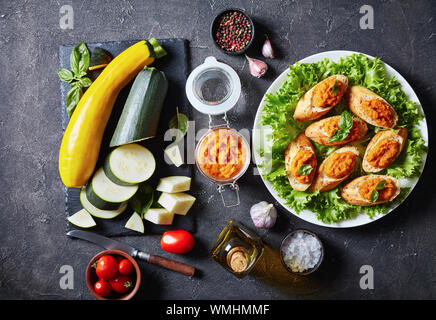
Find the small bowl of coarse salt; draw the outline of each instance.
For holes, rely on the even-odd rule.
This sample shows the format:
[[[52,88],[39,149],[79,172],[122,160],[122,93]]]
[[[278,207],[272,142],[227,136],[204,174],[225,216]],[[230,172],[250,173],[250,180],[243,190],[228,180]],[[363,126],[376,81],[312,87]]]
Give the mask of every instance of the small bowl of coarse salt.
[[[324,248],[322,243],[318,236],[312,232],[304,229],[297,229],[285,237],[282,242],[280,249],[280,255],[282,263],[289,272],[300,275],[309,275],[318,269],[324,258]]]

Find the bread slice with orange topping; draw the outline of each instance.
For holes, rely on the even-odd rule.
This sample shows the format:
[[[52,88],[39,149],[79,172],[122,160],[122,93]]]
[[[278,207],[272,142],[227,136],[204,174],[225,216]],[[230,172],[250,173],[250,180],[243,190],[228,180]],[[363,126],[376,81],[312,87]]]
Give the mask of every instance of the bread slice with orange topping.
[[[309,190],[312,192],[317,191],[324,192],[333,189],[350,176],[354,169],[359,156],[359,150],[353,146],[345,146],[331,153],[327,158],[323,160],[317,171],[314,181]]]
[[[404,128],[401,128],[397,130],[383,130],[374,135],[367,147],[363,158],[362,167],[365,172],[375,173],[384,169],[394,162],[401,152],[407,139],[408,130]]]
[[[316,119],[324,115],[332,109],[333,107],[339,103],[347,89],[348,85],[348,78],[343,75],[333,75],[318,83],[302,96],[297,104],[294,114],[294,119],[298,121],[307,121]]]
[[[363,120],[372,125],[385,128],[394,128],[398,120],[398,115],[392,106],[384,99],[375,93],[361,86],[354,85],[356,86],[350,86],[344,96],[346,102],[352,112]]]
[[[368,175],[356,178],[344,186],[341,192],[341,197],[349,204],[363,206],[370,206],[388,202],[390,202],[398,196],[400,192],[400,184],[399,180],[393,177],[385,175]]]
[[[333,116],[315,122],[308,126],[305,131],[305,135],[312,140],[323,145],[333,146],[337,146],[346,144],[351,142],[360,140],[366,135],[368,128],[365,122],[360,119],[356,117],[353,118],[353,125],[348,136],[344,140],[340,141],[330,141],[330,139],[339,128],[339,124],[341,116]]]
[[[316,172],[317,162],[315,151],[311,142],[302,132],[287,146],[285,153],[285,163],[286,173],[291,186],[294,190],[304,191],[308,189],[311,184]]]

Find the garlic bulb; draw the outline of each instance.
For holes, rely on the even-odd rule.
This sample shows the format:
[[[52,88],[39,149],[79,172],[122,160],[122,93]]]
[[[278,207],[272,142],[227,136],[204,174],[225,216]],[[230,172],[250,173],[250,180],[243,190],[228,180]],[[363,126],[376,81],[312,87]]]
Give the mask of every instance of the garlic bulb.
[[[270,204],[265,201],[263,201],[253,205],[250,210],[250,214],[254,225],[258,228],[263,228],[267,229],[272,228],[275,224],[277,216],[277,211],[273,204]]]
[[[249,63],[249,67],[251,75],[252,75],[259,78],[263,76],[266,72],[268,69],[268,65],[264,62],[258,59],[251,58],[246,55],[245,56]]]

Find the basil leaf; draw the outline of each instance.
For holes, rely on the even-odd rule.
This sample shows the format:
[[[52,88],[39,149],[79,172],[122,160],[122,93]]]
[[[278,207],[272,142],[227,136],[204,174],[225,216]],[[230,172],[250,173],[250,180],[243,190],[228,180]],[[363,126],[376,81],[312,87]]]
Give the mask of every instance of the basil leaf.
[[[57,72],[60,79],[65,82],[70,82],[72,81],[74,76],[72,72],[69,70],[65,68],[63,68],[57,71]]]
[[[82,89],[82,88],[79,82],[74,82],[73,84],[72,82],[70,89],[67,94],[66,101],[66,108],[69,116],[70,118],[79,102],[79,101],[83,94]]]
[[[335,80],[335,82],[332,88],[332,93],[336,96],[338,92],[339,86],[337,80]]]
[[[345,110],[341,113],[341,117],[338,125],[340,129],[344,130],[348,130],[348,131],[352,128],[353,124],[353,119],[350,113],[346,110]]]
[[[303,164],[303,165],[299,167],[298,172],[299,175],[302,176],[306,176],[310,174],[312,172],[313,168],[311,165],[307,164]]]
[[[375,190],[383,190],[381,189],[385,188],[386,184],[386,180],[381,180],[380,183],[379,181],[375,187]]]
[[[141,215],[142,218],[154,202],[154,191],[150,185],[148,184],[144,184],[140,185],[138,190],[133,197],[129,199],[129,204],[135,212],[136,212]]]
[[[176,110],[176,115],[171,118],[169,122],[169,127],[171,131],[171,133],[173,137],[173,141],[176,142],[180,141],[185,135],[187,133],[189,125],[189,120],[186,115],[183,114],[178,112],[178,107]]]
[[[375,202],[377,201],[379,196],[379,192],[377,190],[373,190],[371,193],[371,202]]]
[[[353,119],[350,113],[346,110],[344,110],[341,114],[339,123],[338,124],[339,129],[335,131],[335,133],[329,138],[329,142],[333,142],[342,141],[348,136],[353,125]]]
[[[92,81],[87,77],[83,77],[85,78],[81,78],[79,81],[79,83],[80,83],[82,87],[89,87],[92,83]]]
[[[79,77],[85,75],[88,68],[89,64],[90,55],[85,43],[83,41],[74,47],[70,56],[70,66],[72,71],[76,77]]]

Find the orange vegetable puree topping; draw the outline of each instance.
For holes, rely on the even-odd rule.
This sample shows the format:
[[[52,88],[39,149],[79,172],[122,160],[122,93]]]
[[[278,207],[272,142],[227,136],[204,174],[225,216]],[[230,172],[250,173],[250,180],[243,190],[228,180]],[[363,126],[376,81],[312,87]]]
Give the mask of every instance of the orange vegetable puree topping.
[[[325,169],[325,174],[329,177],[335,179],[339,179],[344,177],[351,173],[354,168],[357,159],[357,155],[349,151],[341,152],[333,154],[326,164]]]
[[[315,87],[314,92],[314,105],[317,107],[328,107],[336,105],[340,100],[342,96],[343,90],[343,82],[339,81],[334,78],[331,78],[321,83]],[[337,91],[335,95],[335,90]],[[336,85],[336,89],[334,88]]]
[[[207,136],[201,143],[197,157],[197,161],[205,173],[213,178],[224,180],[232,178],[239,173],[245,164],[247,156],[247,149],[240,137],[234,132],[227,129],[219,129]]]
[[[358,188],[358,191],[361,196],[365,199],[371,201],[371,194],[372,192],[380,181],[385,180],[386,184],[384,188],[380,190],[377,190],[379,194],[378,200],[376,201],[388,201],[395,193],[395,186],[392,180],[391,179],[375,178],[373,179],[369,179],[361,184]]]
[[[363,100],[361,105],[365,112],[368,117],[369,117],[379,125],[386,127],[391,127],[393,123],[393,115],[390,107],[387,103],[380,99],[373,99],[369,100]]]
[[[400,148],[399,142],[394,140],[385,139],[374,146],[368,153],[366,157],[367,162],[371,165],[378,168],[383,168],[387,167],[398,153]]]
[[[328,135],[330,137],[339,129],[339,125],[340,117],[334,117],[325,121],[323,128],[324,130]],[[353,125],[348,136],[347,136],[345,140],[350,141],[358,140],[360,132],[360,127],[357,121],[353,120]]]
[[[295,155],[292,160],[291,165],[291,169],[290,169],[292,176],[294,176],[296,180],[300,182],[305,184],[310,182],[312,177],[313,176],[315,172],[316,160],[315,156],[313,152],[307,149],[300,149]],[[304,164],[308,164],[309,165],[313,168],[311,172],[307,175],[303,176],[299,175],[298,172],[299,168]]]

